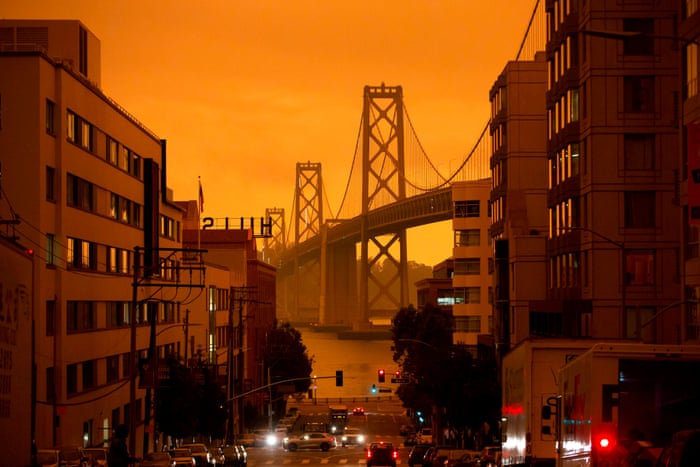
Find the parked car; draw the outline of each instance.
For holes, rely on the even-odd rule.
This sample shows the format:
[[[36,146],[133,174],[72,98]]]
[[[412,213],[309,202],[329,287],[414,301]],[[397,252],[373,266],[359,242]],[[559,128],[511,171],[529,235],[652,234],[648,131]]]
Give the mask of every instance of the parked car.
[[[59,467],[60,461],[60,451],[57,449],[37,449],[37,465],[40,467]]]
[[[299,449],[319,449],[324,452],[337,447],[337,442],[335,436],[327,433],[315,432],[309,432],[294,436],[286,437],[283,443],[283,447],[293,452]]]
[[[343,448],[349,445],[364,445],[365,441],[365,436],[360,428],[354,427],[346,427],[342,436],[341,437],[341,444]]]
[[[367,459],[366,462],[367,467],[382,466],[396,467],[398,459],[398,450],[393,447],[392,443],[378,442],[380,443],[372,443],[368,448],[366,454]]]
[[[419,466],[423,466],[423,459],[426,452],[432,445],[430,444],[415,444],[410,451],[407,463],[408,463],[409,467]]]
[[[61,467],[82,467],[84,460],[80,447],[76,446],[63,446],[59,448],[60,454]]]
[[[171,456],[168,452],[151,452],[145,455],[140,463],[140,467],[171,467],[175,464]]]
[[[86,464],[91,467],[103,466],[107,466],[107,458],[108,448],[103,448],[98,447],[96,448],[82,448],[81,451],[82,455],[85,460]]]
[[[202,443],[188,443],[183,445],[180,447],[190,449],[192,456],[195,460],[195,464],[197,467],[208,466],[210,462],[210,455],[208,447]]]
[[[213,466],[221,466],[225,465],[225,457],[223,451],[221,447],[209,447],[208,465]]]
[[[352,412],[354,416],[355,415],[363,415],[365,414],[365,410],[364,407],[355,407]]]
[[[176,448],[169,451],[175,466],[178,467],[196,467],[195,460],[190,449],[188,448]]]
[[[247,467],[247,452],[244,446],[237,444],[222,447],[223,452],[225,457],[225,465],[233,467]]]

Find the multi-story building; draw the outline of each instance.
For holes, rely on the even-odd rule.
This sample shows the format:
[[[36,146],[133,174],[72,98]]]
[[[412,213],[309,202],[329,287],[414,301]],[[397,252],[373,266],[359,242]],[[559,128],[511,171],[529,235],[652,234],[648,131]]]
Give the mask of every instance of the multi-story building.
[[[550,334],[571,337],[617,338],[640,339],[646,342],[680,342],[680,314],[681,268],[678,249],[680,212],[677,186],[679,175],[679,50],[652,37],[675,35],[680,1],[651,2],[647,3],[551,0],[545,3],[548,22],[547,52],[548,88],[545,98],[548,116],[547,149],[549,231],[547,247],[547,303],[530,310],[530,328],[541,326]],[[611,37],[605,31],[628,35],[622,39]],[[528,316],[515,317],[516,322]]]
[[[492,207],[492,222],[488,237],[494,241],[494,335],[499,354],[506,353],[511,346],[536,331],[536,324],[529,313],[532,302],[546,300],[545,243],[548,230],[547,207],[546,140],[546,114],[544,97],[546,89],[546,63],[544,53],[539,51],[533,60],[509,62],[490,90],[491,114],[490,134],[493,153],[491,158],[492,176],[492,187],[490,200]]]
[[[146,416],[146,390],[135,385],[136,363],[148,355],[150,323],[158,323],[157,353],[161,356],[182,354],[182,332],[172,333],[167,328],[180,327],[186,316],[179,303],[192,288],[203,287],[200,276],[176,289],[168,287],[177,283],[182,212],[166,187],[166,143],[100,90],[100,42],[80,21],[0,20],[0,163],[2,167],[1,220],[13,222],[13,238],[34,249],[33,287],[34,333],[33,359],[36,369],[33,433],[38,448],[59,445],[89,446],[102,445],[117,424],[126,423],[133,428],[129,439],[141,446]],[[12,381],[28,390],[25,381]]]
[[[488,231],[491,224],[491,206],[489,202],[491,181],[487,179],[474,181],[453,183],[452,196],[454,207],[453,227],[454,235],[453,260],[453,278],[452,283],[454,298],[452,310],[455,321],[454,343],[471,346],[477,346],[479,335],[492,333],[492,311],[491,307],[493,263],[491,241]]]
[[[683,280],[680,333],[682,342],[700,342],[700,310],[698,304],[700,297],[700,142],[700,96],[698,60],[700,56],[700,5],[696,2],[686,1],[682,3],[678,33],[681,40],[659,39],[657,47],[673,48],[677,42],[682,46],[683,66],[682,72],[683,132],[681,140],[682,146],[680,165],[682,215],[681,220],[681,243],[680,252],[682,260],[681,269]]]

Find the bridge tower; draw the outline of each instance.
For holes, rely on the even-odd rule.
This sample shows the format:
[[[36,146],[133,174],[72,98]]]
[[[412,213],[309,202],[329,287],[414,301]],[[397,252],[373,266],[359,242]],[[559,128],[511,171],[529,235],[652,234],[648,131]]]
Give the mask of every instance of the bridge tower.
[[[266,208],[265,217],[270,223],[271,236],[264,238],[262,254],[262,260],[267,263],[276,267],[280,268],[282,261],[282,255],[287,245],[285,216],[285,212],[283,208]],[[287,308],[288,303],[286,295],[288,291],[288,287],[280,287],[276,293],[277,299],[276,309],[279,317],[289,320],[290,312]]]
[[[295,246],[315,236],[320,236],[324,222],[322,196],[323,191],[321,163],[297,163],[296,170],[293,219],[294,223],[294,242]],[[297,254],[294,263],[293,281],[294,285],[291,300],[298,319],[307,322],[315,322],[318,318],[319,302],[321,295],[322,257],[316,257],[303,261]]]
[[[391,87],[383,84],[379,86],[365,86],[362,119],[362,179],[361,250],[359,283],[360,289],[360,308],[364,322],[369,322],[370,311],[391,303],[389,311],[395,311],[408,305],[408,273],[407,234],[405,228],[385,235],[370,236],[369,231],[368,213],[371,210],[406,198],[404,146],[404,114],[402,90],[401,86]],[[374,265],[380,265],[390,273],[379,277],[371,270]],[[396,297],[391,290],[398,280],[401,295]]]

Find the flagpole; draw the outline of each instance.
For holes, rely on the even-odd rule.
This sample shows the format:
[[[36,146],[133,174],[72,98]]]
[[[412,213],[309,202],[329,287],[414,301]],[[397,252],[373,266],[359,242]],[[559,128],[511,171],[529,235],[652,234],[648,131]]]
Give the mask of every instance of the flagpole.
[[[198,221],[197,230],[197,249],[200,250],[201,242],[200,234],[201,230],[201,214],[203,211],[203,192],[201,182],[201,178],[202,177],[198,176],[198,188],[197,211],[197,217]]]

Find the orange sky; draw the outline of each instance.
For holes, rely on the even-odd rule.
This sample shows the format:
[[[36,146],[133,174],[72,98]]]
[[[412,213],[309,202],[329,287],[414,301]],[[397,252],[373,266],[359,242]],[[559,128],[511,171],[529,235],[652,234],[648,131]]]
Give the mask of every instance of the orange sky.
[[[160,137],[168,140],[168,182],[178,200],[197,198],[197,176],[201,177],[205,198],[205,217],[262,217],[267,207],[281,207],[291,213],[296,162],[322,162],[325,187],[333,208],[337,209],[350,171],[362,108],[362,94],[364,85],[402,85],[405,105],[428,157],[444,172],[454,169],[475,143],[489,116],[488,91],[508,60],[514,59],[537,0],[317,0],[25,0],[4,2],[0,14],[4,18],[80,19],[100,40],[102,56],[102,89]],[[409,231],[409,257],[432,266],[451,255],[452,236],[448,222],[435,227]],[[433,237],[429,247],[420,247],[427,237]]]

